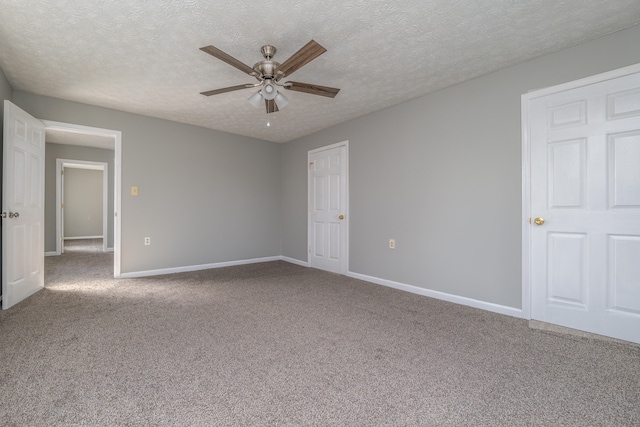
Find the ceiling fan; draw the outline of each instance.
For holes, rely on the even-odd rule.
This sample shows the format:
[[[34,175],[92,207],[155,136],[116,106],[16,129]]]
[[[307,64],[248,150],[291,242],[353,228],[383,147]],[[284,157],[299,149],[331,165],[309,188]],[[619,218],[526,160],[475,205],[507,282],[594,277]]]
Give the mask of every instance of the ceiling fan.
[[[259,83],[250,83],[202,92],[201,95],[210,96],[242,89],[260,87],[259,91],[252,95],[248,100],[251,104],[257,108],[264,102],[267,114],[275,112],[287,105],[289,101],[277,90],[281,88],[311,94],[334,98],[340,89],[305,83],[290,81],[281,84],[281,80],[324,53],[326,49],[316,42],[312,40],[281,64],[272,60],[276,52],[276,47],[269,45],[262,46],[261,50],[264,60],[258,62],[251,67],[213,46],[206,46],[199,49],[256,78]]]

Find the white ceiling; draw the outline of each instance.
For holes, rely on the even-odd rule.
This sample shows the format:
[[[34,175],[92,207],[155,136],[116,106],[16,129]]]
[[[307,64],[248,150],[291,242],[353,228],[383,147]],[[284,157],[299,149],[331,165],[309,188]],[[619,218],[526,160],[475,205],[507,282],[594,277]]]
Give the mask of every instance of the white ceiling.
[[[13,89],[137,113],[277,142],[285,142],[354,118],[511,65],[640,23],[640,2],[636,0],[327,0],[308,1],[294,0],[208,0],[156,1],[53,0],[44,1],[0,0],[0,64]],[[334,99],[286,90],[290,105],[270,116],[273,126],[267,127],[265,109],[255,109],[246,100],[253,92],[252,88],[208,97],[199,94],[203,91],[252,82],[256,80],[198,49],[211,44],[251,66],[262,58],[259,47],[269,43],[279,48],[274,60],[282,62],[313,38],[328,51],[290,76],[290,80],[342,88]]]

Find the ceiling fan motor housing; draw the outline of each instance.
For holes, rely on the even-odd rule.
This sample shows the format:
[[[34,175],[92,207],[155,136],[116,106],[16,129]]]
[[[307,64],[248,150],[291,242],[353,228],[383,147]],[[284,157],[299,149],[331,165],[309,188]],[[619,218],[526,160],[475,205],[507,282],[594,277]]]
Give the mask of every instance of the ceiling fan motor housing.
[[[277,68],[281,65],[276,62],[271,60],[275,54],[277,50],[274,46],[270,45],[266,45],[261,47],[261,52],[265,60],[256,63],[253,67],[257,74],[256,76],[259,80],[270,79],[277,79]]]
[[[281,65],[277,62],[269,60],[266,60],[256,63],[253,68],[256,71],[258,80],[269,79],[275,79],[277,74],[277,68]]]

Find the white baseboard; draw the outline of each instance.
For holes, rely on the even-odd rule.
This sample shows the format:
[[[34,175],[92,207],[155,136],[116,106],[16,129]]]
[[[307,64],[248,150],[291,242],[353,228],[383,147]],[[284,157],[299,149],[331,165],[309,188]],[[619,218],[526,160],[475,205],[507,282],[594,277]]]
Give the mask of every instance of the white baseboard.
[[[301,266],[306,267],[308,267],[308,262],[298,260],[293,258],[282,256],[279,258],[283,261]]]
[[[44,256],[57,256],[62,255],[56,251],[51,251],[49,252],[45,252]],[[112,246],[111,248],[107,248],[104,252],[114,252],[114,248]]]
[[[64,237],[64,240],[78,240],[97,239],[103,239],[103,236],[101,235],[97,235],[99,236],[89,236],[71,237]]]
[[[373,283],[409,292],[420,295],[463,305],[481,309],[501,314],[519,318],[523,318],[523,311],[520,309],[501,305],[446,293],[422,288],[415,286],[378,278],[357,273],[352,272],[348,272],[347,276]]]
[[[282,260],[280,256],[275,256],[273,257],[268,257],[251,259],[216,263],[179,267],[168,268],[153,270],[142,271],[123,273],[120,274],[119,278],[133,278],[178,273],[195,271],[218,268],[241,265]]]
[[[523,311],[520,309],[441,292],[422,288],[415,286],[389,280],[379,278],[349,271],[346,275],[353,278],[380,285],[420,295],[493,312],[519,318],[523,318]],[[125,278],[134,278],[193,271],[266,262],[279,261],[279,260],[305,267],[308,267],[308,263],[296,259],[283,256],[268,257],[251,259],[216,263],[151,270],[123,273],[118,277]]]

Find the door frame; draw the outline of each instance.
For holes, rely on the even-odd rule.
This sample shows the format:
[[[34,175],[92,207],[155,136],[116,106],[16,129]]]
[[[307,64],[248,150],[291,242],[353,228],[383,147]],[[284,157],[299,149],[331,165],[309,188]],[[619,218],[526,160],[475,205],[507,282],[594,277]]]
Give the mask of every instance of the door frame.
[[[531,169],[530,104],[534,99],[595,84],[640,72],[640,63],[610,71],[554,86],[532,91],[521,96],[522,150],[522,318],[531,320],[532,289],[531,278],[532,269],[531,262],[532,253],[531,248],[531,237],[532,229],[531,220],[532,216],[531,207]]]
[[[341,252],[344,256],[341,265],[340,274],[346,275],[349,271],[349,239],[350,233],[349,226],[350,222],[349,199],[349,141],[345,140],[337,143],[321,147],[308,151],[307,160],[309,166],[311,157],[316,153],[332,149],[344,147],[345,158],[343,159],[345,163],[345,206],[344,213],[345,217],[344,226],[345,231],[344,247],[341,248]],[[307,166],[307,202],[308,206],[307,221],[308,232],[307,237],[307,265],[311,266],[310,246],[313,239],[313,229],[311,221],[311,207],[310,203],[311,189],[311,170]]]
[[[114,179],[113,179],[114,193],[114,277],[117,278],[121,277],[121,222],[120,218],[121,204],[121,175],[122,153],[122,131],[94,127],[47,120],[42,120],[45,125],[45,130],[57,130],[74,133],[114,138]]]
[[[66,168],[70,168],[98,170],[102,171],[103,176],[102,183],[102,198],[103,208],[102,206],[103,218],[102,230],[103,238],[103,252],[108,252],[108,220],[109,216],[108,211],[108,163],[102,162],[62,159],[57,158],[56,161],[56,250],[55,255],[61,255],[64,251],[63,239],[64,221],[64,210],[62,206],[64,202],[63,183],[63,178],[62,171]]]

